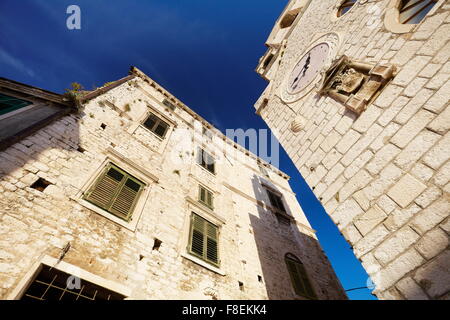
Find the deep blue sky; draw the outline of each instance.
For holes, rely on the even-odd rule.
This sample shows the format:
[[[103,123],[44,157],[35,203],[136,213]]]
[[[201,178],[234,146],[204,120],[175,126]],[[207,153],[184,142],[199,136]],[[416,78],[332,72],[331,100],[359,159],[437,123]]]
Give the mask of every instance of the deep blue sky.
[[[131,64],[138,67],[223,132],[228,128],[267,128],[266,124],[254,113],[253,105],[267,84],[254,71],[256,64],[265,51],[264,43],[274,23],[286,4],[287,0],[126,0],[119,1],[107,0],[0,0],[0,76],[61,93],[73,82],[79,82],[89,89],[126,76]],[[291,185],[301,205],[317,234],[322,245],[345,289],[366,286],[367,275],[343,238],[285,153],[281,149],[280,169],[291,176]],[[75,3],[81,7],[81,30],[67,30],[66,25],[66,7]],[[368,290],[349,291],[349,297],[353,299],[375,299]]]

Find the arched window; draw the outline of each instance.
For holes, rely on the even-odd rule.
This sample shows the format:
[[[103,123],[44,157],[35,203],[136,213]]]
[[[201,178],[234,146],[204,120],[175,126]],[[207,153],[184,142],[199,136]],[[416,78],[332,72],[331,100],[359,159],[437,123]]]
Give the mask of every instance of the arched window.
[[[399,19],[400,23],[405,24],[418,24],[432,8],[436,4],[438,0],[401,0],[399,8]]]
[[[317,297],[314,291],[310,282],[303,264],[296,256],[288,252],[285,256],[285,260],[296,295],[297,294],[304,297],[312,299],[316,299]]]
[[[348,12],[351,8],[356,2],[358,0],[347,0],[343,1],[338,10],[337,15],[339,17],[343,15]]]

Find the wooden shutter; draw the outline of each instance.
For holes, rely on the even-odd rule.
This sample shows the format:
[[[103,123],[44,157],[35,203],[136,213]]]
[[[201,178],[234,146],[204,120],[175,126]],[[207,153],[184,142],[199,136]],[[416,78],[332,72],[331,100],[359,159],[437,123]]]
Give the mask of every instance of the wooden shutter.
[[[290,277],[295,291],[298,295],[313,299],[316,299],[316,296],[308,277],[305,269],[303,264],[294,256],[293,257],[287,256],[285,260]]]
[[[212,209],[213,207],[213,196],[212,192],[211,192],[202,186],[199,186],[199,201],[207,206]]]
[[[115,214],[127,220],[130,215],[131,217],[132,210],[134,207],[136,201],[141,190],[142,185],[133,179],[128,177],[126,181],[118,193],[113,202],[110,211]]]
[[[281,197],[277,196],[276,199],[277,197],[278,209],[279,209],[283,212],[285,212],[285,210],[283,202]]]
[[[199,188],[200,197],[200,201],[204,203],[206,203],[206,189],[201,186]]]
[[[207,239],[206,258],[207,260],[215,264],[219,263],[218,262],[218,242],[217,244],[218,238],[218,228],[214,225],[208,222],[207,225]]]
[[[190,252],[205,261],[213,264],[217,266],[219,264],[218,255],[218,227],[207,221],[196,214],[192,214],[191,223],[190,242],[189,249],[190,247]]]
[[[310,282],[303,264],[301,263],[296,263],[297,269],[298,272],[301,278],[302,282],[305,292],[306,296],[310,297],[314,299],[316,298],[315,292],[314,291],[312,287]]]
[[[118,189],[124,178],[124,175],[119,171],[114,168],[110,165],[108,165],[102,175],[98,179],[96,183],[91,190],[88,191],[86,199],[91,202],[99,206],[104,209],[108,209]]]
[[[286,262],[287,266],[294,289],[297,294],[302,295],[304,294],[304,287],[303,289],[301,278],[299,273],[298,272],[295,261],[289,260],[291,259],[286,259]]]
[[[212,192],[208,191],[207,192],[207,200],[206,202],[210,208],[213,208],[213,196]]]
[[[192,216],[191,227],[191,240],[190,238],[191,243],[190,247],[191,249],[191,253],[203,258],[204,256],[204,250],[205,244],[204,246],[205,230],[205,223],[206,221],[194,213]]]
[[[108,164],[104,171],[93,186],[87,193],[85,197],[86,200],[115,215],[125,220],[129,220],[139,195],[143,188],[144,184],[112,164]]]

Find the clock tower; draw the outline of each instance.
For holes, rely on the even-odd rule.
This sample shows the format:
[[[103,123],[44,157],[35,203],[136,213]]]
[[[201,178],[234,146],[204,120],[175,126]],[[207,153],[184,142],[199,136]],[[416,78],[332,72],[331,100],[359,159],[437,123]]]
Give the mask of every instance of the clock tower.
[[[255,105],[256,112],[272,130],[324,208],[351,246],[375,285],[373,293],[381,299],[450,299],[450,253],[449,249],[450,215],[450,41],[450,4],[443,0],[402,1],[398,0],[371,1],[365,0],[291,0],[277,21],[266,42],[267,51],[260,61],[255,71],[269,83]]]

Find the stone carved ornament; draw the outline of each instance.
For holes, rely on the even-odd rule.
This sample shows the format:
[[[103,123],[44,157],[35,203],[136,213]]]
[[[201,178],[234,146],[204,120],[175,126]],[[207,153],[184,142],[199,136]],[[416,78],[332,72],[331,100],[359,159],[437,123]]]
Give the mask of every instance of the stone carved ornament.
[[[323,80],[318,93],[322,95],[327,95],[338,101],[342,102],[350,110],[358,114],[364,111],[370,103],[378,96],[385,86],[396,74],[396,68],[392,65],[371,64],[353,61],[344,55],[336,60],[324,74]]]

